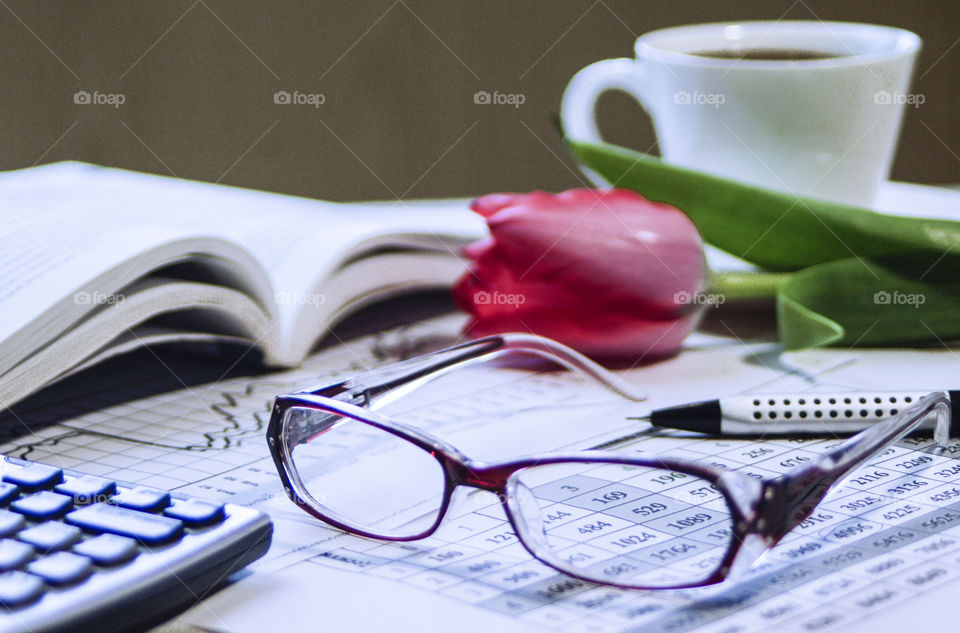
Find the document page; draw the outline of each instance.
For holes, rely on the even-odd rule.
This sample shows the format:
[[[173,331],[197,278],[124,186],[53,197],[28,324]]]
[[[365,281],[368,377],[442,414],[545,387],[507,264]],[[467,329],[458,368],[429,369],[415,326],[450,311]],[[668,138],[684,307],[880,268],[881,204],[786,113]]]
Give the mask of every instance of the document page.
[[[877,623],[896,615],[937,587],[960,587],[960,440],[939,449],[926,437],[909,438],[884,452],[835,488],[811,516],[745,574],[710,588],[678,591],[627,591],[579,581],[539,563],[520,545],[496,497],[484,492],[458,494],[444,524],[433,537],[420,541],[391,543],[348,535],[324,525],[295,507],[283,493],[262,437],[273,395],[358,372],[455,331],[452,320],[445,319],[324,350],[302,369],[255,379],[237,379],[129,403],[63,420],[16,438],[11,430],[2,448],[6,454],[261,508],[277,523],[273,549],[240,580],[189,612],[185,621],[216,631],[315,630],[318,621],[331,630],[502,630],[727,632],[847,630],[858,623]],[[496,459],[543,451],[591,447],[620,435],[637,436],[609,450],[628,455],[664,455],[740,471],[755,477],[776,477],[837,444],[839,438],[729,439],[654,430],[636,418],[658,407],[738,393],[821,392],[854,389],[934,389],[954,374],[956,359],[950,351],[869,351],[818,350],[783,353],[771,343],[744,343],[697,334],[680,357],[624,372],[624,377],[649,392],[649,402],[627,405],[569,374],[534,368],[476,367],[399,400],[383,411],[432,432],[476,459]],[[591,532],[587,545],[570,555],[589,556],[599,564],[625,550],[637,561],[677,571],[705,566],[716,553],[711,534],[719,506],[716,492],[679,473],[648,477],[629,469],[601,467],[587,473],[536,482],[551,498],[552,531]],[[360,452],[348,467],[356,472],[390,466],[390,454]],[[919,625],[934,626],[940,616],[934,609],[910,614]],[[627,512],[651,517],[642,530],[631,529],[622,518]]]

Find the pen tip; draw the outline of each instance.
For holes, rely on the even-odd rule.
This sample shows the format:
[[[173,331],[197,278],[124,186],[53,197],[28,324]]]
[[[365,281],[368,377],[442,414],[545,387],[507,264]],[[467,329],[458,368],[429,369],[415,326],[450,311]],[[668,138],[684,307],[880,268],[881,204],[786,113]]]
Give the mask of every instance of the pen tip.
[[[658,426],[713,435],[719,435],[721,431],[721,411],[719,401],[710,401],[662,409],[653,411],[650,417],[651,424]]]

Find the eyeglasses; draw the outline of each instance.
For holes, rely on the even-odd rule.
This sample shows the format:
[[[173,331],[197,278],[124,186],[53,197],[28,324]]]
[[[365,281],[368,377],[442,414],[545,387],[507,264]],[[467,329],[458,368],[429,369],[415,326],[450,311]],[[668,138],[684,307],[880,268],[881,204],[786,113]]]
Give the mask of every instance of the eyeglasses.
[[[578,353],[548,339],[524,334],[506,334],[478,340],[369,372],[341,382],[276,398],[267,432],[269,447],[287,495],[306,512],[333,526],[361,536],[392,541],[410,541],[430,536],[439,528],[456,488],[466,486],[496,493],[519,542],[534,557],[554,569],[585,581],[633,589],[689,588],[719,583],[733,571],[747,567],[807,517],[836,482],[935,415],[935,439],[942,444],[948,440],[951,402],[944,392],[931,393],[896,415],[852,437],[817,458],[775,479],[763,480],[681,459],[622,456],[612,452],[590,451],[534,455],[508,461],[476,462],[440,439],[369,409],[455,368],[510,353],[527,353],[543,357],[594,379],[600,385],[632,401],[645,399],[635,388]]]

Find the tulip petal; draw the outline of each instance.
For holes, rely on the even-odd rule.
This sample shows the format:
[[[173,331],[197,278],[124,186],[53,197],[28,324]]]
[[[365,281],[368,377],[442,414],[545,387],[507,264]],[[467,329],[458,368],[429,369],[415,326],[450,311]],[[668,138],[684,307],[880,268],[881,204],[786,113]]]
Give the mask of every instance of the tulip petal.
[[[522,194],[504,193],[497,193],[480,197],[474,200],[471,205],[470,209],[484,217],[488,217],[498,211],[502,208],[511,204]]]
[[[652,203],[633,191],[575,189],[555,195],[537,191],[526,194],[495,194],[478,198],[471,207],[486,218],[491,236],[463,249],[472,264],[454,287],[454,296],[459,306],[472,315],[468,333],[479,336],[508,331],[530,331],[558,340],[597,358],[635,359],[655,357],[675,352],[696,323],[697,306],[678,300],[678,296],[688,297],[701,290],[705,271],[702,240],[688,217],[670,204]]]
[[[639,196],[628,191],[626,196],[618,193],[606,196],[581,196],[570,203],[545,209],[522,206],[505,208],[489,218],[490,230],[504,256],[523,278],[531,277],[547,280],[560,285],[583,289],[584,298],[610,297],[619,302],[626,301],[648,308],[674,309],[673,296],[678,291],[692,293],[697,291],[704,274],[702,243],[689,219],[673,207],[648,203]]]

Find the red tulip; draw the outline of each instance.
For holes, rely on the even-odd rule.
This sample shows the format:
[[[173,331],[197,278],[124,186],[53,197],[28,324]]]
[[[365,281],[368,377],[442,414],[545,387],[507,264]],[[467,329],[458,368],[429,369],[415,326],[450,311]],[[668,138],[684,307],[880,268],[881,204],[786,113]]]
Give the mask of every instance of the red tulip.
[[[453,289],[457,304],[473,316],[465,330],[473,337],[511,331],[531,332],[552,338],[593,357],[612,360],[636,360],[674,353],[695,325],[700,301],[690,301],[703,288],[705,267],[702,238],[685,214],[673,206],[649,201],[633,191],[576,189],[555,195],[537,191],[527,194],[493,194],[476,199],[470,208],[486,218],[491,236],[468,246],[463,250],[472,263]]]

